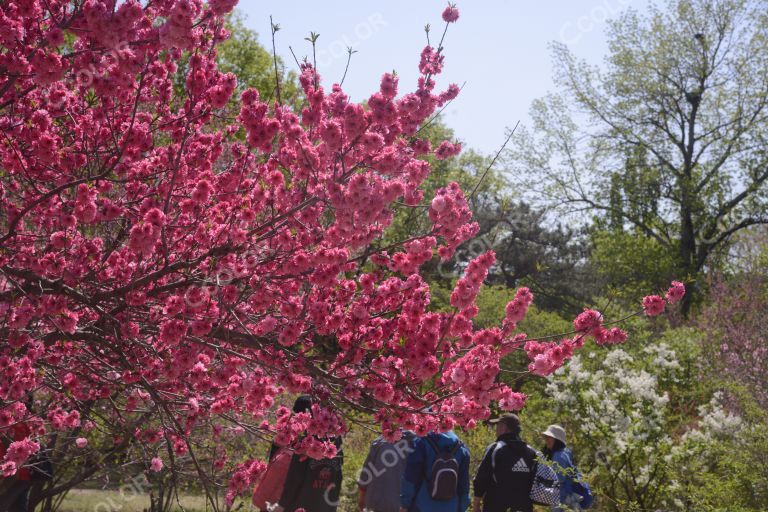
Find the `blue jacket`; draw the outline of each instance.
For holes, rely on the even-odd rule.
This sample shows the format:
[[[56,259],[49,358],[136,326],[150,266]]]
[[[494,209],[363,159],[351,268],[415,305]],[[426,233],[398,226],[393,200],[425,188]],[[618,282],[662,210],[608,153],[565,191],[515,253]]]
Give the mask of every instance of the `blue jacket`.
[[[560,495],[561,503],[567,503],[573,493],[573,484],[574,480],[577,476],[577,470],[573,462],[573,456],[571,450],[567,447],[552,453],[552,460],[555,465],[554,469],[557,475],[560,486]]]
[[[402,478],[400,500],[401,507],[411,512],[464,512],[469,506],[469,469],[470,455],[468,449],[464,446],[455,454],[459,467],[457,496],[451,501],[436,501],[431,499],[427,484],[428,476],[437,456],[434,450],[424,438],[417,437],[414,442],[413,449],[408,458],[405,471]],[[429,437],[436,443],[439,448],[450,451],[458,441],[456,434],[452,431],[445,433],[430,433]]]

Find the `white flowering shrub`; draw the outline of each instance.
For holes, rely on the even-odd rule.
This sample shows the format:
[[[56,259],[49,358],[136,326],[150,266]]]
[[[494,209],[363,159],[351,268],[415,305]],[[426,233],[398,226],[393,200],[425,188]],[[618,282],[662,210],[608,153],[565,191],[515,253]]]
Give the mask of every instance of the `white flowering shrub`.
[[[604,349],[597,348],[574,357],[572,361],[547,379],[545,399],[535,404],[529,412],[537,423],[557,422],[565,426],[581,472],[597,493],[599,510],[625,511],[630,509],[674,511],[734,510],[767,510],[766,503],[748,497],[742,500],[739,495],[760,493],[759,483],[744,486],[750,455],[748,447],[761,425],[751,424],[742,417],[725,393],[713,390],[713,381],[702,374],[695,331],[678,329],[659,337],[651,336],[620,348]],[[728,469],[723,464],[723,458],[745,465]]]
[[[656,491],[666,479],[667,471],[664,457],[670,452],[673,442],[667,427],[669,422],[669,395],[660,387],[660,382],[675,379],[680,366],[673,351],[663,346],[646,349],[646,358],[639,358],[620,348],[613,349],[600,359],[596,351],[586,356],[575,356],[570,364],[557,371],[549,380],[546,390],[553,403],[556,414],[566,426],[572,438],[578,439],[582,470],[592,467],[596,477],[600,472],[609,478],[600,478],[600,492],[611,500],[635,502],[644,509],[657,505],[656,492],[648,492],[651,487]],[[660,362],[651,368],[646,367],[654,359]]]

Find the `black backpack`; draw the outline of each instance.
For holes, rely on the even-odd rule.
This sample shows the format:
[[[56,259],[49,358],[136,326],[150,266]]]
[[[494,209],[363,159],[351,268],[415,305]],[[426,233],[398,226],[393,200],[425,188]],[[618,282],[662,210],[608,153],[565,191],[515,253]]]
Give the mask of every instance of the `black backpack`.
[[[432,466],[432,470],[427,481],[429,494],[432,499],[438,501],[449,501],[456,497],[458,485],[459,468],[459,464],[456,459],[456,455],[462,445],[461,441],[457,441],[454,447],[449,451],[441,450],[431,438],[428,436],[424,438],[429,444],[437,455],[435,460]]]

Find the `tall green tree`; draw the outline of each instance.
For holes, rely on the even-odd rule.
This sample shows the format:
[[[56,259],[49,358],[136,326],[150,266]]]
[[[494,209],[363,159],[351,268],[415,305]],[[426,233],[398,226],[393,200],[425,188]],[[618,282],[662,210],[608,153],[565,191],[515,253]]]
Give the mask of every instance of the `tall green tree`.
[[[277,63],[277,72],[280,82],[280,100],[284,103],[291,104],[296,102],[299,90],[295,71],[289,71],[280,57],[275,58],[271,50],[266,48],[260,43],[258,34],[253,30],[245,26],[245,17],[241,12],[236,10],[228,17],[227,28],[231,34],[230,38],[219,45],[217,49],[217,65],[222,72],[233,72],[239,79],[238,87],[240,91],[250,88],[258,89],[264,99],[276,100],[275,59]]]
[[[452,261],[442,262],[436,257],[425,265],[425,274],[433,285],[437,283],[445,289],[451,289],[468,262],[488,250],[495,250],[497,262],[489,271],[488,283],[508,288],[527,286],[535,293],[537,306],[545,310],[574,313],[580,312],[582,303],[589,301],[594,291],[594,276],[588,264],[586,239],[580,231],[567,226],[547,224],[545,212],[535,209],[517,198],[517,194],[505,177],[494,168],[492,157],[481,155],[469,149],[456,158],[444,160],[428,159],[434,170],[422,185],[425,199],[433,197],[436,190],[452,181],[458,182],[466,193],[479,229],[478,235],[460,247]],[[400,212],[380,243],[385,247],[392,240],[402,240],[427,231],[430,227],[419,214],[418,208]],[[444,140],[454,138],[454,134],[439,118],[418,134],[435,145]]]
[[[599,291],[593,267],[588,260],[588,241],[583,230],[560,223],[548,223],[545,211],[531,207],[528,203],[500,194],[475,210],[475,216],[480,226],[480,232],[476,240],[468,244],[470,250],[485,246],[495,251],[497,262],[490,270],[488,279],[491,283],[512,288],[526,285],[532,290],[536,298],[536,305],[541,309],[574,315],[581,311],[584,303],[589,302]]]
[[[616,229],[632,229],[651,239],[674,255],[677,278],[695,281],[719,251],[725,251],[734,235],[749,226],[768,223],[768,28],[768,3],[764,0],[671,0],[662,8],[651,5],[645,16],[631,9],[610,23],[607,33],[609,52],[602,68],[577,59],[563,43],[552,45],[559,95],[550,95],[533,103],[533,129],[521,131],[518,145],[509,152],[510,167],[528,177],[534,197],[590,220],[596,216]],[[690,309],[692,294],[687,294],[684,309]]]
[[[280,88],[280,99],[283,103],[292,104],[297,103],[299,89],[296,72],[288,70],[280,57],[275,57],[270,49],[266,48],[259,39],[259,34],[245,25],[245,17],[242,12],[235,10],[226,18],[226,27],[230,36],[216,47],[216,60],[218,69],[225,73],[230,72],[236,75],[238,81],[236,93],[232,97],[232,103],[235,104],[243,91],[249,88],[255,88],[263,99],[271,103],[277,99],[276,88],[279,78]],[[179,61],[174,84],[176,96],[182,96],[188,71],[189,54]]]

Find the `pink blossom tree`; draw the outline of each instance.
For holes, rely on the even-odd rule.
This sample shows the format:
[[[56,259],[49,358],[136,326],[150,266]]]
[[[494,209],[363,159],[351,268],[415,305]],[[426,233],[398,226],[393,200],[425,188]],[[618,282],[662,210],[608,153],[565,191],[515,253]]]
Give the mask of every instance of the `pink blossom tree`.
[[[741,385],[752,394],[759,404],[764,407],[768,405],[768,326],[766,322],[768,307],[766,281],[765,277],[755,273],[751,273],[725,281],[714,282],[709,293],[709,300],[697,318],[697,325],[704,333],[704,349],[707,365],[706,370]]]
[[[225,427],[294,446],[311,457],[334,456],[336,447],[325,439],[348,431],[350,412],[365,413],[393,440],[404,427],[420,433],[472,426],[489,416],[494,403],[506,410],[520,410],[526,398],[498,381],[499,358],[517,349],[529,352],[532,372],[544,376],[559,367],[591,336],[600,344],[625,341],[621,330],[607,328],[600,313],[588,310],[575,321],[574,336],[559,341],[533,341],[515,330],[534,297],[524,288],[508,306],[503,326],[475,330],[476,295],[496,257],[489,251],[470,263],[451,296],[452,312],[430,312],[430,290],[418,269],[434,257],[445,259],[478,231],[463,191],[453,182],[425,199],[419,188],[431,169],[423,157],[452,158],[461,146],[448,140],[432,148],[418,130],[460,91],[455,84],[438,91],[435,80],[444,66],[443,44],[422,49],[416,89],[402,95],[396,75],[387,73],[365,104],[352,103],[337,83],[326,89],[311,63],[301,64],[302,109],[281,104],[277,77],[275,103],[266,103],[254,89],[231,101],[238,77],[216,70],[216,45],[227,37],[222,18],[236,5],[232,0],[79,1],[21,0],[0,5],[0,131],[0,339],[0,433],[23,423],[31,433],[10,446],[0,465],[4,477],[16,474],[51,436],[70,441],[72,450],[112,450],[134,442],[149,473],[175,469],[176,457],[189,457],[209,498],[218,484],[211,471],[229,475],[227,502],[251,487],[265,469],[264,461],[239,457],[221,441]],[[413,208],[430,217],[431,229],[383,247],[381,241],[397,210]],[[314,396],[313,414],[292,414],[280,403],[296,392]],[[657,296],[644,302],[647,315],[660,314],[666,301]],[[113,440],[113,447],[87,442],[91,432],[100,432]],[[188,59],[182,90],[174,87],[180,59]],[[459,17],[452,5],[442,14],[447,27]],[[203,431],[206,443],[194,440]]]

